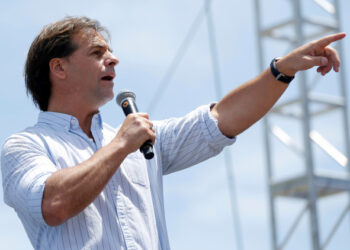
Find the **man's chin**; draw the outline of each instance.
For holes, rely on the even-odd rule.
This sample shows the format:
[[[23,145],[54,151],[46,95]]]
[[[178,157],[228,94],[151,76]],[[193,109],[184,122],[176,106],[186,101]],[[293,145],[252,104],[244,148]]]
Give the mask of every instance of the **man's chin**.
[[[105,95],[101,102],[101,105],[99,106],[102,106],[110,101],[114,99],[114,94],[113,90],[107,95]]]

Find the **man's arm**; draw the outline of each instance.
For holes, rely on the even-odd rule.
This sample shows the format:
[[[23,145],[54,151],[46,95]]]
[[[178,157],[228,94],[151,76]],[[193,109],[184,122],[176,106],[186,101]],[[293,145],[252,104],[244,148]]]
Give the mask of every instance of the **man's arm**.
[[[152,128],[152,124],[148,119],[148,115],[139,113],[128,115],[115,138],[107,145],[99,150],[90,158],[82,163],[72,167],[59,170],[52,174],[46,181],[42,202],[42,213],[45,220],[48,225],[55,226],[60,224],[79,213],[91,203],[101,192],[127,155],[135,151],[147,140],[155,141],[155,132]]]
[[[214,117],[218,119],[218,126],[222,133],[229,137],[236,136],[248,128],[266,114],[277,101],[286,89],[288,85],[275,79],[268,68],[262,74],[250,81],[242,85],[228,94],[212,108],[211,112]],[[284,74],[289,76],[293,76],[299,71],[306,70],[318,65],[317,71],[323,75],[327,74],[332,68],[338,73],[340,62],[339,57],[336,50],[327,46],[330,44],[345,37],[345,33],[340,33],[325,37],[315,41],[310,42],[296,49],[276,62],[276,66],[279,71]]]

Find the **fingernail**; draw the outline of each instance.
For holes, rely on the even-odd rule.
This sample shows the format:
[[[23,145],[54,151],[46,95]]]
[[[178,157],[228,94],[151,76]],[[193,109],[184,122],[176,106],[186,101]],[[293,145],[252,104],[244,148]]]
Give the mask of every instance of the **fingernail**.
[[[322,65],[325,65],[327,63],[327,59],[323,57],[322,57],[321,61]]]

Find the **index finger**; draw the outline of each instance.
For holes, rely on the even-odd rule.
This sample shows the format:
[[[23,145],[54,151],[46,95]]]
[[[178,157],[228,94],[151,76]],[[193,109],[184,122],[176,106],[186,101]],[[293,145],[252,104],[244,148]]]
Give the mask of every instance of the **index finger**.
[[[346,33],[342,32],[344,33],[339,33],[327,36],[320,39],[316,42],[316,44],[322,47],[326,47],[327,46],[333,42],[337,41],[344,38],[346,35]]]
[[[144,118],[149,119],[149,117],[148,113],[138,112],[137,113],[138,115]]]

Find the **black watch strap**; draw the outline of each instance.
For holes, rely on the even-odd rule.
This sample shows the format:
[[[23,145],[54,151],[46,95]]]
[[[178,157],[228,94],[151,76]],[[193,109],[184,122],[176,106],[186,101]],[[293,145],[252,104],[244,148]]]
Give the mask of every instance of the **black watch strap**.
[[[278,58],[274,58],[271,62],[270,67],[272,75],[276,78],[275,79],[284,83],[288,84],[294,79],[294,75],[293,77],[285,75],[277,70],[276,66],[276,62],[280,59]]]

